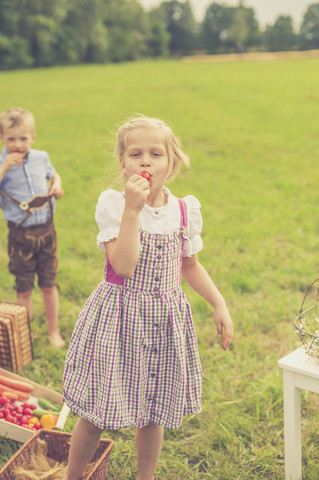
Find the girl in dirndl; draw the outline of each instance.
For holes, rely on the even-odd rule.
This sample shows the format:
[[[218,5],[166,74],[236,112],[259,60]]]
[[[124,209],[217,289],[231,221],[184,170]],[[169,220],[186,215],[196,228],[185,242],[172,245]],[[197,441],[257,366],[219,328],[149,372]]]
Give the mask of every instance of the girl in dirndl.
[[[73,430],[66,479],[79,480],[98,445],[103,429],[136,428],[137,480],[153,480],[163,441],[164,428],[175,429],[180,427],[183,416],[201,412],[201,394],[202,374],[196,338],[190,306],[181,287],[182,276],[214,309],[214,320],[225,351],[231,342],[233,332],[232,321],[224,299],[197,258],[197,253],[203,248],[201,239],[202,221],[199,201],[191,194],[182,199],[174,196],[164,184],[173,179],[183,163],[188,164],[188,157],[181,149],[179,142],[169,126],[159,120],[141,116],[137,116],[120,127],[117,136],[116,152],[126,183],[124,193],[109,189],[100,194],[96,209],[96,220],[100,231],[97,238],[97,247],[106,252],[106,263],[104,279],[96,288],[86,302],[75,325],[66,358],[63,382],[64,400],[79,418]]]

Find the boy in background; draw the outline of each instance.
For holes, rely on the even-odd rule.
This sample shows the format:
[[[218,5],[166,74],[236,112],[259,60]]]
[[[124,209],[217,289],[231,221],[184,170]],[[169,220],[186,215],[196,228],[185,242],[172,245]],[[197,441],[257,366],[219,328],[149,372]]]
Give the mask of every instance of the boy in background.
[[[30,149],[35,139],[35,121],[31,112],[22,108],[10,108],[0,115],[0,137],[4,146],[0,159],[0,206],[3,211],[3,215],[8,225],[8,240],[9,270],[11,274],[15,276],[16,303],[25,306],[31,319],[32,307],[31,296],[33,291],[35,273],[38,277],[38,285],[42,292],[44,306],[48,324],[48,333],[51,344],[61,349],[65,344],[60,334],[58,325],[59,311],[59,297],[56,279],[58,262],[56,236],[53,220],[54,200],[63,197],[63,192],[60,177],[50,162],[47,152]],[[48,192],[48,180],[50,185]]]

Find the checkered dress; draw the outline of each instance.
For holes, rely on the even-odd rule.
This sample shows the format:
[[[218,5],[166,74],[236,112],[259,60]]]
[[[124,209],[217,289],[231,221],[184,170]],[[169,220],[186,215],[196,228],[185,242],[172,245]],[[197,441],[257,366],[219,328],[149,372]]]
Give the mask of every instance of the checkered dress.
[[[186,229],[186,208],[184,200],[179,200],[182,216],[180,232],[161,235],[140,231],[141,247],[139,261],[134,274],[129,280],[117,277],[108,261],[105,272],[105,278],[93,292],[85,304],[76,323],[67,354],[63,381],[64,399],[74,413],[86,419],[102,429],[118,429],[126,427],[140,428],[150,423],[154,423],[170,429],[179,428],[183,416],[201,411],[201,389],[202,375],[195,332],[189,304],[181,287],[181,262]]]

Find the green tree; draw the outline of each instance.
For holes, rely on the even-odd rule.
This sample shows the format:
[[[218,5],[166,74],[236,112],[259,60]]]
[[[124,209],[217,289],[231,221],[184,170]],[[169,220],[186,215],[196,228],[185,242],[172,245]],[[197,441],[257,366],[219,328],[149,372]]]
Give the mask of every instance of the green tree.
[[[202,46],[210,53],[220,53],[226,47],[230,40],[229,32],[233,21],[234,7],[213,3],[207,9],[202,24],[201,28]]]
[[[33,64],[33,60],[29,52],[29,47],[27,42],[22,38],[17,36],[13,36],[9,37],[0,34],[0,69],[3,70],[29,67]]]
[[[82,63],[91,62],[103,62],[108,60],[108,33],[104,24],[104,20],[108,7],[115,1],[111,0],[68,0],[70,6],[62,28],[60,33],[60,37],[67,41],[67,45],[72,53],[74,60]]]
[[[169,42],[170,40],[170,35],[166,29],[165,22],[160,9],[153,9],[149,14],[149,29],[147,37],[147,55],[151,57],[157,57],[165,55],[168,53]]]
[[[55,63],[55,46],[57,39],[57,34],[67,12],[68,0],[12,0],[13,7],[18,14],[18,19],[15,26],[17,33],[29,44],[29,52],[33,59],[33,66],[51,65]]]
[[[294,30],[293,21],[292,17],[288,16],[279,16],[275,22],[273,26],[267,26],[265,31],[264,38],[264,42],[266,50],[273,51],[282,51],[291,50],[296,48],[297,36]]]
[[[319,49],[319,3],[316,3],[309,6],[304,15],[300,30],[300,47],[303,49]]]
[[[232,24],[229,30],[229,36],[235,43],[238,54],[244,52],[245,45],[249,34],[248,24],[247,17],[247,11],[243,4],[243,0],[239,0],[239,4],[234,13],[233,17]]]
[[[194,48],[196,23],[193,14],[189,1],[182,2],[174,0],[172,1],[164,1],[160,7],[166,25],[166,29],[170,36],[169,46],[169,50],[172,55],[186,55],[191,53]]]
[[[0,69],[11,69],[28,67],[32,65],[33,61],[29,51],[29,45],[28,41],[19,35],[19,28],[18,24],[20,16],[20,12],[16,4],[13,0],[0,0]]]
[[[144,56],[147,54],[147,39],[150,32],[150,25],[148,16],[140,5],[138,1],[134,0],[126,1],[121,0],[116,3],[112,9],[109,9],[105,20],[105,24],[108,32],[109,40],[109,47],[108,51],[110,60],[114,62],[128,61],[135,60]]]

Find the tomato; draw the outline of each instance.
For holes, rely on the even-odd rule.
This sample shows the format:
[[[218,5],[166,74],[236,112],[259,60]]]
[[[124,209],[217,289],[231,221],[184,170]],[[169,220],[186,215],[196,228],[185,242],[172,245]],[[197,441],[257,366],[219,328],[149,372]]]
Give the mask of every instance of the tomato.
[[[4,417],[4,416],[3,412],[0,412],[0,419],[3,419]]]
[[[28,424],[28,417],[24,416],[22,416],[22,418],[20,420],[21,425],[25,425]]]
[[[6,407],[3,411],[4,416],[6,417],[10,414],[10,410],[7,408]]]
[[[7,403],[7,401],[8,399],[4,397],[0,397],[0,405],[5,405],[3,404]]]
[[[32,417],[33,413],[33,410],[28,407],[27,407],[23,409],[23,414],[26,415],[31,415]]]
[[[141,176],[150,182],[151,176],[149,173],[150,172],[144,171],[143,170],[140,174],[140,176]]]
[[[24,426],[30,430],[35,431],[36,431],[33,425],[28,425],[30,424]]]
[[[39,419],[38,418],[34,416],[35,417],[31,417],[28,421],[28,425],[33,425],[39,422]]]
[[[13,419],[12,415],[8,414],[5,419],[7,421],[11,423],[13,423]]]
[[[21,406],[17,406],[16,410],[18,414],[23,414],[23,407]]]
[[[39,421],[32,426],[37,430],[41,428],[41,424]]]

